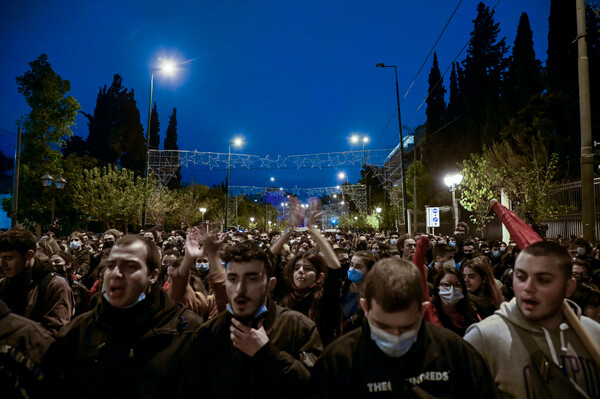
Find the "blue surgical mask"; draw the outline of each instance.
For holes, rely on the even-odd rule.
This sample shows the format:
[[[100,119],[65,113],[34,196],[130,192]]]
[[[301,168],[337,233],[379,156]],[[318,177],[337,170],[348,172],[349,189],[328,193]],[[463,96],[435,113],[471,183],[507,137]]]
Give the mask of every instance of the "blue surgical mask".
[[[492,256],[495,257],[499,257],[501,255],[500,251],[492,251]]]
[[[71,241],[69,245],[71,249],[79,250],[81,247],[81,242],[77,241]]]
[[[396,245],[398,241],[398,239],[390,239],[390,244],[392,245]]]
[[[462,289],[453,287],[447,288],[440,286],[439,289],[439,297],[445,304],[450,306],[455,305],[459,301],[464,298],[462,291]]]
[[[444,267],[456,267],[456,263],[454,259],[451,259],[446,261],[441,265]]]
[[[580,256],[584,256],[586,253],[586,249],[583,247],[578,247],[577,250],[577,255]]]
[[[371,338],[382,351],[388,356],[398,358],[406,354],[417,340],[417,336],[421,323],[417,329],[408,331],[400,335],[394,335],[375,327],[369,322],[371,333]]]
[[[146,298],[145,292],[142,292],[136,301],[132,304],[128,306],[122,307],[120,308],[123,309],[128,309],[136,305],[142,301]],[[103,287],[103,297],[110,303],[108,296],[105,289]]]
[[[455,241],[452,241],[448,242],[448,246],[449,245],[453,247],[456,247],[457,245]]]
[[[361,282],[363,278],[363,273],[360,271],[352,267],[351,266],[348,270],[347,274],[348,276],[348,280],[349,280],[355,284],[357,284]]]
[[[207,262],[196,262],[196,268],[201,272],[205,272],[209,270],[209,263]]]

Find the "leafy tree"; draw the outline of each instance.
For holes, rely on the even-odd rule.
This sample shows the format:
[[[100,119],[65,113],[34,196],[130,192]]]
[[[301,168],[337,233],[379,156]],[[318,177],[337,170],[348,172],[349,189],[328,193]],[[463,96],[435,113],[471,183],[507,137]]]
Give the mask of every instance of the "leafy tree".
[[[140,120],[140,114],[134,96],[134,91],[123,87],[121,75],[116,74],[110,87],[101,88],[98,95],[94,115],[83,113],[88,119],[89,134],[87,141],[89,153],[92,157],[114,164],[118,163],[122,166],[143,175],[146,153],[146,146],[144,132]]]
[[[164,150],[179,150],[177,142],[178,137],[177,130],[177,121],[176,117],[177,109],[173,107],[173,111],[169,118],[169,123],[167,128],[165,140],[164,145]],[[168,184],[168,187],[172,189],[179,188],[181,184],[182,175],[181,174],[181,166],[179,166],[175,173],[175,179],[171,179]]]
[[[36,226],[36,231],[41,234],[40,220],[50,220],[50,211],[51,195],[57,195],[59,199],[65,195],[64,191],[55,193],[41,189],[40,177],[47,173],[55,177],[63,175],[64,171],[61,159],[60,149],[64,144],[66,139],[72,135],[71,127],[74,123],[80,105],[73,97],[66,94],[70,91],[70,82],[61,78],[52,68],[46,55],[42,54],[34,61],[29,63],[31,69],[16,79],[18,92],[24,96],[27,103],[31,108],[31,112],[20,119],[19,124],[23,127],[19,195],[19,222],[29,227]],[[12,201],[5,201],[3,207],[9,214]],[[57,214],[60,214],[63,208],[57,207]]]
[[[543,89],[542,70],[540,61],[536,59],[533,43],[533,34],[531,30],[529,19],[526,13],[522,13],[521,15],[513,48],[512,55],[509,59],[509,67],[504,82],[503,97],[505,109],[508,117],[513,117],[521,109],[526,105],[533,96],[542,93]]]
[[[142,212],[144,201],[144,194],[146,190],[146,184],[143,179],[127,169],[120,169],[109,164],[101,169],[96,167],[90,170],[84,170],[82,179],[76,184],[73,198],[76,206],[82,213],[111,227],[127,230],[129,225],[136,227],[141,226]],[[147,187],[154,187],[154,183],[150,181]]]
[[[0,150],[0,193],[4,193],[9,191],[12,182],[11,175],[14,169],[14,164],[12,159],[8,157]]]
[[[406,172],[407,200],[408,201],[407,206],[408,209],[413,209],[415,170],[416,168],[417,194],[417,205],[421,208],[430,201],[430,190],[433,185],[433,180],[428,170],[422,162],[417,160],[416,162],[411,163]]]
[[[505,43],[506,38],[498,39],[500,31],[499,24],[494,22],[494,12],[480,2],[477,7],[477,15],[474,21],[474,30],[472,31],[466,58],[463,62],[464,70],[464,75],[459,82],[461,93],[467,109],[470,110],[467,128],[463,137],[463,153],[475,152],[481,149],[483,145],[496,139],[499,132],[498,113],[498,105],[502,76],[506,68],[507,61],[504,56],[508,49]]]
[[[427,105],[426,113],[427,117],[426,127],[425,131],[426,145],[424,152],[424,157],[429,168],[434,169],[437,163],[438,155],[444,144],[442,141],[443,135],[437,133],[439,129],[443,127],[445,121],[444,118],[446,110],[446,104],[444,98],[446,90],[443,84],[443,79],[440,72],[436,53],[434,52],[433,64],[429,76],[429,86],[428,95],[426,99]]]
[[[151,113],[151,123],[150,136],[149,143],[150,149],[159,149],[160,139],[159,133],[160,127],[159,119],[158,115],[156,102],[155,101]]]
[[[75,154],[81,156],[88,155],[88,147],[86,141],[81,137],[77,135],[73,135],[67,140],[65,145],[62,150],[63,155],[67,156],[68,155]]]
[[[490,213],[491,207],[489,200],[493,198],[499,198],[499,193],[497,189],[498,183],[498,173],[481,154],[471,154],[469,159],[462,161],[460,168],[463,175],[463,180],[460,186],[461,194],[460,204],[470,213],[470,219],[476,227],[483,237],[483,233],[488,223],[493,219],[493,215]]]

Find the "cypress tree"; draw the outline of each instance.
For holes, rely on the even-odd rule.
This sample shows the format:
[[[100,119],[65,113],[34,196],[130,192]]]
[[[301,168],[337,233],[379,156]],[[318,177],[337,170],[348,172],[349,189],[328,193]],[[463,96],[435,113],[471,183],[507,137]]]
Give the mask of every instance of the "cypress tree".
[[[156,103],[155,101],[151,113],[151,124],[149,144],[150,149],[159,149],[160,139],[159,134],[160,126]]]
[[[168,126],[166,131],[166,135],[164,143],[164,150],[179,150],[177,142],[178,137],[177,130],[177,121],[176,117],[177,109],[173,107],[173,111],[169,118]],[[175,173],[175,178],[171,178],[167,185],[171,189],[179,188],[181,184],[182,175],[181,174],[181,166],[178,166]]]

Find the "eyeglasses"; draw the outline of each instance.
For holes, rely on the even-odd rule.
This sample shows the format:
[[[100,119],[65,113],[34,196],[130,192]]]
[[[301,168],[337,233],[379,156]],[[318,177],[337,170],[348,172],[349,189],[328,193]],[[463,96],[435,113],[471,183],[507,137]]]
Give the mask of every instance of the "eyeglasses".
[[[448,289],[451,287],[462,289],[462,286],[460,282],[457,282],[453,284],[448,282],[444,282],[439,284],[439,286],[443,288]]]

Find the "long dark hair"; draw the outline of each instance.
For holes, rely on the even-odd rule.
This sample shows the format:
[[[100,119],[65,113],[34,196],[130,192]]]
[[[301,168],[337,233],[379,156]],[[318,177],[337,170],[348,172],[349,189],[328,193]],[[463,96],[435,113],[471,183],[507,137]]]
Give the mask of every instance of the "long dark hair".
[[[474,323],[478,322],[478,318],[474,307],[469,298],[469,294],[467,290],[463,275],[456,267],[444,267],[441,273],[439,273],[435,280],[434,291],[431,300],[437,311],[438,316],[443,325],[446,326],[452,325],[452,322],[448,316],[443,312],[441,300],[439,296],[439,284],[443,277],[448,274],[452,274],[456,276],[460,283],[464,297],[456,304],[456,309],[464,318],[464,326],[465,328]]]

